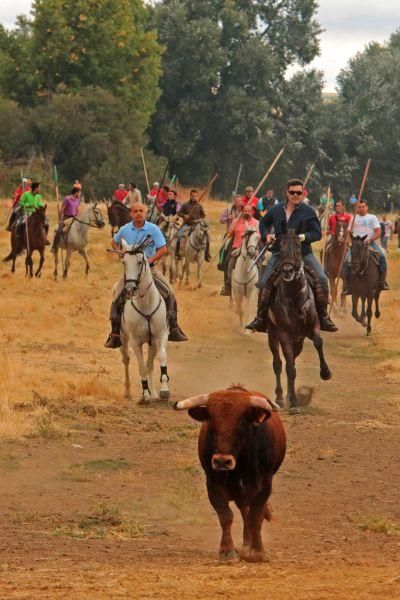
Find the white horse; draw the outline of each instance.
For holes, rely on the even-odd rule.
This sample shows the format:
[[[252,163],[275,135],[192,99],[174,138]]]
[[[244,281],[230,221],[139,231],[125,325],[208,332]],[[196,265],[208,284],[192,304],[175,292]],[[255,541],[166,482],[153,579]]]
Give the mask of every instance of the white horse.
[[[71,222],[67,227],[66,232],[61,235],[59,243],[55,249],[54,258],[54,278],[57,279],[58,273],[58,253],[60,248],[66,250],[65,262],[63,266],[63,279],[67,278],[68,271],[70,264],[70,260],[72,252],[77,251],[84,258],[86,265],[85,273],[88,274],[90,267],[86,246],[88,242],[88,232],[90,227],[100,229],[104,227],[105,223],[101,212],[96,202],[85,209],[81,216],[72,218]]]
[[[258,294],[257,284],[259,279],[259,273],[257,265],[251,264],[257,252],[258,244],[260,237],[258,232],[253,229],[248,229],[243,238],[239,254],[237,258],[235,266],[232,272],[231,282],[232,294],[235,304],[235,310],[239,317],[241,328],[243,325],[244,317],[243,302],[245,299],[247,305],[248,317],[251,318],[255,310]]]
[[[181,281],[185,277],[185,285],[188,285],[190,272],[190,263],[197,263],[197,271],[198,287],[201,287],[201,269],[205,256],[205,252],[209,227],[205,219],[200,219],[195,224],[193,229],[186,240],[184,250],[184,263],[180,277]]]
[[[177,277],[178,269],[177,261],[174,259],[176,247],[176,240],[179,229],[179,217],[175,215],[166,216],[161,214],[157,223],[163,234],[167,243],[168,253],[159,261],[159,266],[164,276],[168,273],[170,283],[174,283]]]
[[[160,363],[161,373],[160,379],[161,383],[159,397],[165,400],[169,398],[167,363],[168,328],[167,321],[166,306],[154,282],[150,266],[144,253],[146,242],[138,245],[130,246],[122,239],[123,254],[124,276],[123,284],[127,297],[121,319],[122,358],[125,368],[125,398],[131,398],[131,392],[129,370],[129,344],[133,349],[138,362],[142,386],[142,396],[138,404],[149,404],[150,400],[158,397],[153,391],[153,380],[154,360],[156,355]],[[148,345],[147,366],[144,360],[143,349],[144,344]],[[115,284],[114,295],[118,292],[119,284]]]

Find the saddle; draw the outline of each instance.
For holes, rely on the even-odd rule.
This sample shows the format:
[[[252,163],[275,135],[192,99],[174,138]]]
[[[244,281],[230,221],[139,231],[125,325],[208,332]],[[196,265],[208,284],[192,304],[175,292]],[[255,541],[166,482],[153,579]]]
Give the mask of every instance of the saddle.
[[[68,233],[70,229],[73,222],[74,217],[67,217],[63,220],[62,225],[62,227],[61,232],[63,236],[66,236]]]
[[[380,258],[379,252],[376,251],[373,247],[369,246],[368,247],[369,257],[373,262],[376,266],[379,266]]]

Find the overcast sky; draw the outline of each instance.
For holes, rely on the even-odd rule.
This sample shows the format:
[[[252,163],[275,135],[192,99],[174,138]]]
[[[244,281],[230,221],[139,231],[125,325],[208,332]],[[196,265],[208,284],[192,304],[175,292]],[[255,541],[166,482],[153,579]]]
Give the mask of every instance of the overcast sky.
[[[326,91],[335,91],[335,79],[340,70],[346,66],[348,60],[358,51],[362,50],[369,41],[377,41],[381,42],[388,38],[391,33],[400,27],[400,0],[320,0],[320,6],[318,18],[322,26],[326,30],[321,36],[321,56],[314,61],[314,65],[325,73]],[[0,0],[0,22],[9,27],[13,26],[17,14],[28,14],[31,4],[31,0]]]

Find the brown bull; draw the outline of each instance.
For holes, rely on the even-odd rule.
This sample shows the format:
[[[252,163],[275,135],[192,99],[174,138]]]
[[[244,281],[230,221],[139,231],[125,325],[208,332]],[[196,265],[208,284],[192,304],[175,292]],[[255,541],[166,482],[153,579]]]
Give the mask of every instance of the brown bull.
[[[245,561],[258,562],[267,560],[261,536],[261,530],[264,519],[271,520],[267,502],[271,493],[273,476],[279,468],[284,458],[286,449],[286,438],[284,429],[278,413],[272,411],[278,407],[261,393],[250,391],[238,386],[206,395],[197,396],[177,403],[174,407],[179,410],[187,409],[191,417],[202,422],[199,437],[198,449],[200,461],[206,475],[206,482],[209,499],[218,516],[222,530],[219,557],[220,561],[231,561],[238,557],[231,534],[231,528],[233,521],[233,513],[229,506],[230,501],[235,502],[241,513],[243,520],[243,544],[241,556]]]

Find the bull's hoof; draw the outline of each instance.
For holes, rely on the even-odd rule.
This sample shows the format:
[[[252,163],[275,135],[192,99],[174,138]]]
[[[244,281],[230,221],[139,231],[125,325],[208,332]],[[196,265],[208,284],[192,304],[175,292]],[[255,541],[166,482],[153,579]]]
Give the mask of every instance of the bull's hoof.
[[[326,381],[331,379],[332,378],[332,374],[330,370],[328,369],[322,369],[320,372],[320,376],[322,380]]]
[[[219,562],[224,563],[233,563],[238,561],[239,560],[239,556],[236,550],[232,549],[234,550],[226,551],[220,551],[219,554]]]
[[[170,394],[169,390],[161,390],[159,395],[160,399],[165,400],[163,399],[168,399],[170,398]]]
[[[297,406],[291,406],[289,409],[289,415],[301,415],[301,411],[299,407]]]

